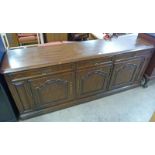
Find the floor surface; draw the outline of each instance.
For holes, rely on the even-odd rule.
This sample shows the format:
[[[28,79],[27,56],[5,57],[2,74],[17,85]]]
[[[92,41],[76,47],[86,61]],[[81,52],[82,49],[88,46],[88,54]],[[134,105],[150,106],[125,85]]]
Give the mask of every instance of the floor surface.
[[[155,81],[151,81],[153,82],[150,82],[149,87],[144,89],[145,88],[140,87],[136,88],[116,94],[89,102],[72,107],[57,111],[40,116],[25,120],[25,122],[129,122],[138,122],[136,121],[144,122],[149,121],[152,115],[155,110]]]

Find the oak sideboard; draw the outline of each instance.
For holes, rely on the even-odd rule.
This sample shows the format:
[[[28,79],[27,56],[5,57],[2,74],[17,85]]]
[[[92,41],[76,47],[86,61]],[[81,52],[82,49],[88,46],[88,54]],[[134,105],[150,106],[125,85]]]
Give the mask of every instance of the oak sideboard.
[[[20,115],[20,119],[25,119],[45,113],[61,109],[89,101],[118,92],[139,86],[141,82],[144,73],[151,57],[154,51],[154,46],[143,39],[138,38],[134,35],[124,36],[115,39],[110,40],[112,41],[95,40],[63,44],[59,45],[23,48],[11,50],[8,50],[4,58],[1,69],[1,73],[5,78],[11,93],[18,109]]]

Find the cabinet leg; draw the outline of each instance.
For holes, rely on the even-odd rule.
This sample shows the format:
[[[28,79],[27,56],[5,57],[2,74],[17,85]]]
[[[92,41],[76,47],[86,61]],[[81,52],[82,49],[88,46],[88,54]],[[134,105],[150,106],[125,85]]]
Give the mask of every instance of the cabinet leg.
[[[144,76],[144,83],[142,84],[143,88],[147,88],[148,86],[149,79],[145,74]]]

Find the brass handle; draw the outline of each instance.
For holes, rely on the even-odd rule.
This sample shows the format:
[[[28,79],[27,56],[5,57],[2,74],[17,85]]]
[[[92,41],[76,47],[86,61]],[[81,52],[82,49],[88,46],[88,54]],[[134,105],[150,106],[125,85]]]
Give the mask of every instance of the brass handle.
[[[100,63],[95,63],[95,67],[96,66],[100,65]]]
[[[42,71],[42,75],[47,75],[48,73],[46,71]]]
[[[106,63],[104,62],[97,62],[96,61],[95,66],[101,65],[104,65]]]

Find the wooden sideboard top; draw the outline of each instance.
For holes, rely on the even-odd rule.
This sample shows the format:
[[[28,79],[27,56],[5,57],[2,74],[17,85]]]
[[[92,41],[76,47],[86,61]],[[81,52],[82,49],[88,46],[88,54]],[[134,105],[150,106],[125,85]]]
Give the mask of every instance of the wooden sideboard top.
[[[8,50],[4,58],[1,68],[1,73],[3,74],[8,73],[25,70],[53,65],[61,64],[65,63],[74,62],[81,60],[85,60],[91,58],[95,58],[103,56],[107,56],[116,54],[120,53],[129,52],[136,50],[140,50],[151,49],[155,47],[150,43],[141,38],[137,39],[137,35],[127,35],[125,36],[119,37],[116,39],[112,39],[111,41],[97,40],[84,41],[82,42],[69,43],[58,45],[47,46],[37,47],[39,46],[34,47],[24,48],[18,49]]]

